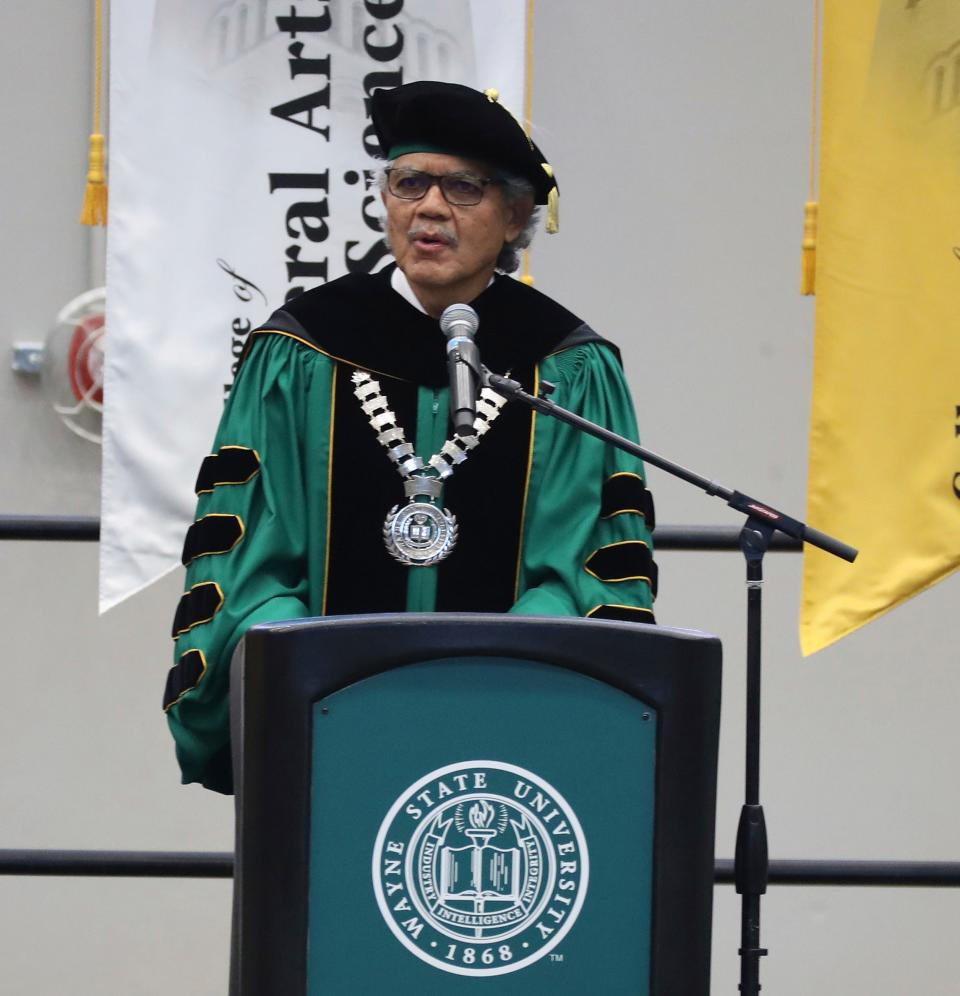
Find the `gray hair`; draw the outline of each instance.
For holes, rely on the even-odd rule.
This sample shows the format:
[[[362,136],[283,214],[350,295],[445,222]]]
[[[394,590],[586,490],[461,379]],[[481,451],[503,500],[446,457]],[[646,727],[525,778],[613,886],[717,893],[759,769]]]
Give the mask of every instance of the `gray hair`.
[[[521,261],[521,253],[531,245],[540,217],[540,209],[536,206],[522,231],[514,240],[505,242],[496,260],[495,268],[504,273],[512,273],[519,269]],[[535,195],[533,185],[525,178],[498,169],[492,171],[492,178],[496,179],[501,185],[506,203],[512,205],[527,200],[533,200]],[[373,182],[382,192],[386,187],[386,169],[394,166],[394,160],[380,163],[373,173]],[[391,251],[386,225],[383,224],[384,240]]]

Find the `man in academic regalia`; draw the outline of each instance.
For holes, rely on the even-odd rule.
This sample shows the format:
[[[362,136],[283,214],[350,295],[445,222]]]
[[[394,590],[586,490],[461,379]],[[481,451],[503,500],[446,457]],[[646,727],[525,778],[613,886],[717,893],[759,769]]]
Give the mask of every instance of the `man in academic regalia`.
[[[484,390],[477,403],[476,433],[456,437],[450,429],[446,353],[438,318],[450,304],[469,303],[480,318],[475,342],[483,364],[536,392],[543,379],[556,385],[553,401],[626,436],[637,438],[634,414],[615,347],[557,303],[504,273],[517,268],[517,251],[529,242],[536,205],[547,204],[555,230],[556,179],[542,154],[494,94],[445,83],[420,82],[374,93],[372,123],[388,161],[382,179],[388,241],[397,263],[373,275],[348,275],[295,298],[252,334],[212,450],[197,478],[198,510],[183,548],[188,580],[174,620],[175,653],[164,700],[184,779],[225,793],[232,790],[228,713],[229,663],[236,644],[253,624],[321,615],[369,612],[491,611],[653,622],[652,505],[641,462],[565,425]]]

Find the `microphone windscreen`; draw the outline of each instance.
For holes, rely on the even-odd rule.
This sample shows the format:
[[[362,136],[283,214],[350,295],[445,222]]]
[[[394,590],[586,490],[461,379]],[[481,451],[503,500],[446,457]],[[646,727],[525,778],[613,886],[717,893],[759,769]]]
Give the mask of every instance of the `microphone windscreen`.
[[[439,321],[441,330],[448,339],[454,336],[464,336],[471,337],[476,333],[479,323],[479,318],[475,310],[467,304],[452,304],[442,311]]]

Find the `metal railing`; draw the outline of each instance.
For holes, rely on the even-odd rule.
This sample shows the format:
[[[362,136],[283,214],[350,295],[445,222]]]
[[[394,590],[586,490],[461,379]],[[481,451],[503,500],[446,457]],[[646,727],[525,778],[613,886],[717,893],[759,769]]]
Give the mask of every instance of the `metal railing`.
[[[81,541],[94,542],[99,540],[100,520],[91,516],[56,516],[0,515],[0,540],[59,541]],[[739,550],[739,527],[733,526],[672,525],[658,525],[655,532],[657,551],[677,550],[707,552]],[[779,533],[771,537],[770,550],[783,552],[800,552],[802,545],[799,541]]]
[[[43,849],[8,850],[0,850],[0,875],[89,877],[208,878],[229,879],[234,875],[234,855],[228,852],[95,851]],[[935,887],[960,887],[960,863],[941,862],[804,860],[771,860],[769,868],[769,883],[783,885]],[[719,884],[734,884],[734,863],[732,859],[718,859],[715,864],[714,881]]]
[[[0,875],[131,877],[232,878],[235,858],[231,852],[161,852],[34,849],[1,849],[0,854]],[[809,860],[770,860],[769,883],[781,885],[828,886],[960,887],[960,862]],[[100,523],[97,517],[69,516],[0,515],[0,540],[61,541],[95,542],[99,540]],[[659,525],[655,534],[658,551],[739,551],[739,529],[735,526],[687,526]],[[715,864],[715,883],[734,884],[734,860],[718,859]],[[801,542],[776,534],[770,542],[770,551],[800,552]]]

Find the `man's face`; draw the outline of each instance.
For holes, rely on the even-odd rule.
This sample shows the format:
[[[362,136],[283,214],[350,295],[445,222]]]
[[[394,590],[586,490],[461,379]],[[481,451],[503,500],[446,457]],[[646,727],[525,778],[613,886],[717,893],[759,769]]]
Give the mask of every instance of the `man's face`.
[[[500,185],[487,185],[480,203],[469,206],[449,205],[436,183],[422,199],[415,201],[400,199],[386,190],[382,194],[386,209],[388,234],[396,261],[425,307],[432,313],[434,304],[441,309],[449,303],[472,300],[483,290],[493,273],[497,258],[505,242],[514,240],[521,233],[533,204],[507,204]],[[412,168],[433,174],[468,173],[478,177],[490,177],[490,169],[477,161],[444,154],[413,153],[397,158],[395,168]]]

